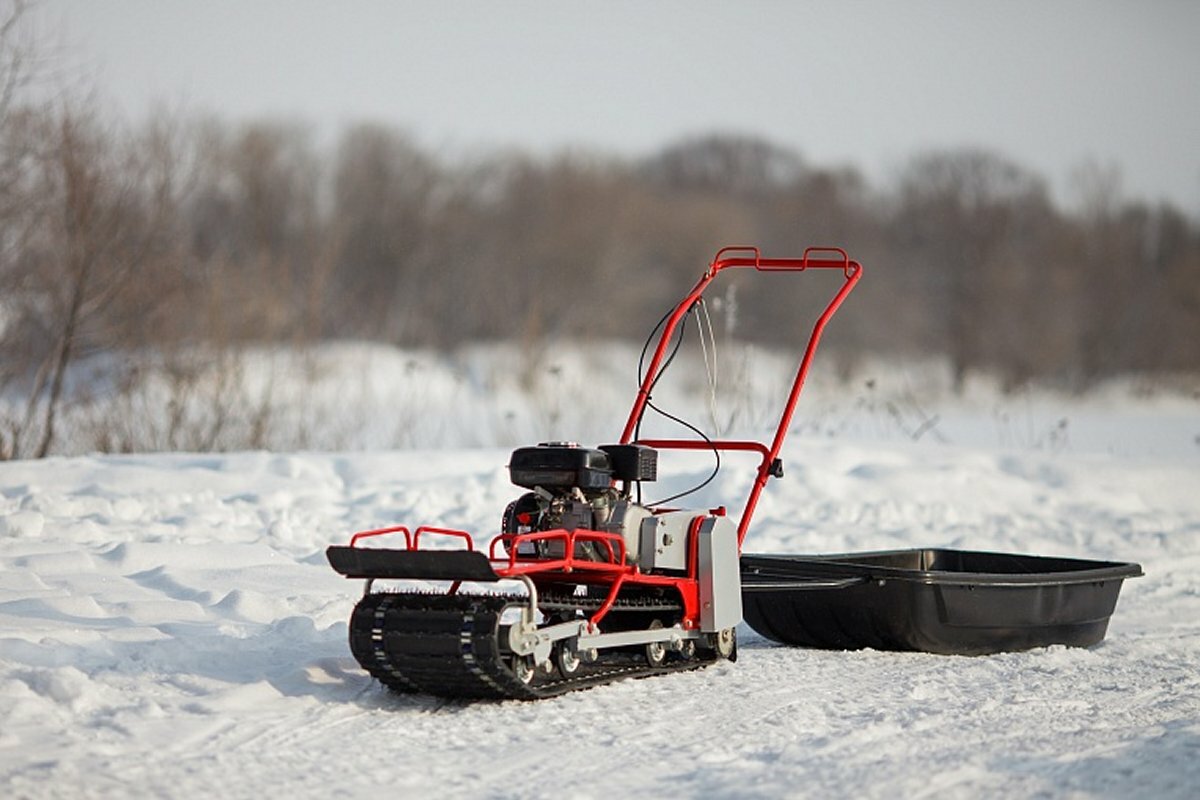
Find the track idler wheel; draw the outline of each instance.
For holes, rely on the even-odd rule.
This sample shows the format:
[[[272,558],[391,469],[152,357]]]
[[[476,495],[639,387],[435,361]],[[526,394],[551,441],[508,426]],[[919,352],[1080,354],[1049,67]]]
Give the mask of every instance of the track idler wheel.
[[[512,670],[513,674],[519,682],[525,685],[531,685],[538,671],[532,656],[514,656],[512,664]]]
[[[711,649],[715,652],[719,659],[726,659],[736,661],[736,632],[734,628],[726,628],[709,636]]]

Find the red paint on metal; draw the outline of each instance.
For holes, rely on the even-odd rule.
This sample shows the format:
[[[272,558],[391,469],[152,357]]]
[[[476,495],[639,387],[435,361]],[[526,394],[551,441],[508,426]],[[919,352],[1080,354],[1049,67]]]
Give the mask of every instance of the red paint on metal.
[[[393,526],[389,527],[359,532],[353,535],[350,541],[350,547],[356,547],[358,541],[362,539],[395,533],[402,533],[405,540],[405,549],[412,549],[412,538],[407,526]]]
[[[739,551],[747,532],[761,493],[771,475],[771,466],[779,456],[815,352],[825,327],[862,275],[862,267],[839,248],[807,248],[801,258],[763,258],[757,247],[734,246],[720,249],[702,277],[671,313],[663,329],[620,439],[622,444],[631,442],[650,396],[650,390],[658,378],[668,346],[680,321],[700,299],[711,281],[724,269],[750,268],[765,272],[803,272],[809,270],[839,270],[846,279],[814,325],[770,446],[758,442],[712,441],[644,440],[639,443],[666,448],[700,450],[748,450],[761,453],[762,460],[741,517],[738,529]]]

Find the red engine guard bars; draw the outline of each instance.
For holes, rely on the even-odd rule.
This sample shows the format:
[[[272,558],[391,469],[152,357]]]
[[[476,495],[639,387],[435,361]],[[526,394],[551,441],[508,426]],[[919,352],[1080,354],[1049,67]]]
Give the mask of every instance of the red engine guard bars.
[[[738,526],[739,551],[748,530],[749,524],[761,493],[772,474],[772,466],[778,458],[817,346],[825,327],[861,276],[862,267],[841,248],[811,247],[806,249],[801,258],[763,258],[757,247],[733,246],[718,251],[708,269],[694,287],[677,305],[667,320],[635,400],[620,440],[623,445],[631,442],[650,395],[650,390],[660,372],[665,352],[680,321],[701,297],[708,286],[723,269],[752,268],[758,271],[782,272],[786,271],[803,272],[810,269],[840,270],[846,279],[816,321],[799,366],[772,442],[769,446],[756,442],[714,440],[710,443],[696,440],[645,440],[641,443],[664,449],[746,450],[761,453],[762,459]]]

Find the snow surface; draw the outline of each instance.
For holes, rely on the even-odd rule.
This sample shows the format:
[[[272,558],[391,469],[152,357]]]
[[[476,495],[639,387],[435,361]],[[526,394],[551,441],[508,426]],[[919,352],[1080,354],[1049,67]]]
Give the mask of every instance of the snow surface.
[[[1101,398],[1067,403],[1048,394],[1014,401],[992,395],[946,408],[914,396],[903,406],[862,393],[852,402],[807,398],[786,451],[787,476],[767,488],[746,550],[809,553],[935,545],[1140,562],[1147,575],[1126,582],[1104,643],[1090,649],[1051,648],[976,658],[876,652],[832,652],[778,647],[741,628],[740,660],[685,674],[619,683],[546,701],[466,704],[391,695],[365,676],[348,653],[346,621],[362,587],[331,572],[322,551],[357,530],[393,523],[436,523],[490,534],[515,491],[506,478],[507,448],[280,454],[85,456],[0,464],[0,797],[548,797],[1111,796],[1196,797],[1200,789],[1200,446],[1200,410],[1195,402]],[[744,498],[751,472],[733,460],[719,478],[689,502],[702,507]],[[664,460],[659,488],[666,494],[699,482],[711,469],[706,455]],[[936,414],[938,422],[916,437],[910,427]],[[456,435],[490,438],[477,421]],[[439,425],[455,428],[452,403]]]

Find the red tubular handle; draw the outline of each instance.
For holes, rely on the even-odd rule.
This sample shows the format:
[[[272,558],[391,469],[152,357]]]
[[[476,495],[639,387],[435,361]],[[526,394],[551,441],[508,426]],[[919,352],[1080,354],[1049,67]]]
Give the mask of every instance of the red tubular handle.
[[[700,298],[707,287],[721,270],[735,268],[750,268],[763,272],[789,271],[802,272],[812,269],[840,270],[846,280],[828,304],[814,326],[770,447],[757,443],[712,441],[686,445],[677,440],[657,440],[663,446],[679,449],[737,449],[758,451],[763,457],[756,479],[746,503],[738,529],[739,548],[746,535],[752,515],[762,491],[771,476],[772,465],[779,455],[816,349],[826,325],[861,277],[862,267],[858,262],[851,260],[843,249],[828,247],[808,247],[800,258],[764,258],[756,246],[731,246],[718,251],[708,269],[694,287],[677,305],[666,321],[622,434],[620,442],[624,444],[631,442],[662,365],[666,349],[680,321]],[[654,440],[646,440],[644,444],[654,446]]]

